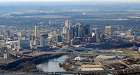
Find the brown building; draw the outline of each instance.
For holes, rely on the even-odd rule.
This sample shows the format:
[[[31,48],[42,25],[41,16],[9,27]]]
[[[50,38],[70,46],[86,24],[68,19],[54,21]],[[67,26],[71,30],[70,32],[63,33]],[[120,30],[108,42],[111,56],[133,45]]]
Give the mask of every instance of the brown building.
[[[111,35],[113,32],[113,28],[110,26],[106,26],[105,29],[105,33],[109,35]]]

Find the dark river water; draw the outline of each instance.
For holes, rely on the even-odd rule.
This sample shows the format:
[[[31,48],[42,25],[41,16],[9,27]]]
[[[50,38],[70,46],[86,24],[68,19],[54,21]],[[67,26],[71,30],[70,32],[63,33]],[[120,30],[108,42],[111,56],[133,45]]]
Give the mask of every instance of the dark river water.
[[[64,55],[58,58],[55,58],[48,61],[40,64],[38,65],[37,66],[38,69],[45,72],[65,72],[65,70],[63,68],[59,67],[59,63],[63,63],[63,61],[67,58],[69,57],[66,55]]]

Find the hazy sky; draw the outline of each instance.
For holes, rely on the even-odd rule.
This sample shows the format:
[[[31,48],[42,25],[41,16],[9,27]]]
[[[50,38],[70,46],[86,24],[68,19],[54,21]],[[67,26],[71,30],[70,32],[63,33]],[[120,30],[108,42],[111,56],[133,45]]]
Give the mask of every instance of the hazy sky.
[[[34,2],[38,1],[36,2],[41,1],[90,1],[103,2],[140,2],[140,0],[0,0],[0,2]]]

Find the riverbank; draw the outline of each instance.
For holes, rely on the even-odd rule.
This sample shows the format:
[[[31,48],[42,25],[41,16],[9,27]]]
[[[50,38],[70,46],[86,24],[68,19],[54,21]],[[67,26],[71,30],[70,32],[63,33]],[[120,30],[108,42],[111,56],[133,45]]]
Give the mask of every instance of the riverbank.
[[[37,56],[33,57],[27,58],[18,59],[14,61],[1,66],[0,67],[1,70],[0,71],[1,74],[18,74],[33,73],[42,73],[42,71],[41,71],[38,69],[37,69],[36,65],[49,60],[53,58],[59,57],[63,55],[64,54],[45,54]]]
[[[0,70],[0,74],[20,74],[33,73],[43,73],[37,69],[35,64],[28,62],[24,62],[26,63],[22,63],[16,67],[9,70]]]
[[[59,66],[59,63],[63,63],[65,59],[69,58],[69,56],[67,55],[63,55],[57,58],[50,59],[50,60],[45,62],[38,65],[36,65],[38,69],[46,73],[49,72],[66,72],[66,70]]]

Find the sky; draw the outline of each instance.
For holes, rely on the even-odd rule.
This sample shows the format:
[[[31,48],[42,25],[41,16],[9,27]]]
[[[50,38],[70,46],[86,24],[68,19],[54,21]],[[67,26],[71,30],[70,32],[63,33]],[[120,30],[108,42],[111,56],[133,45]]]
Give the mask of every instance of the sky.
[[[69,1],[74,2],[75,1],[82,2],[80,1],[85,2],[83,1],[88,2],[88,1],[99,2],[140,2],[140,0],[0,0],[0,2],[43,2],[41,1],[45,2],[44,1],[48,2],[53,1],[59,1],[57,2],[64,1],[62,2],[66,1]]]

